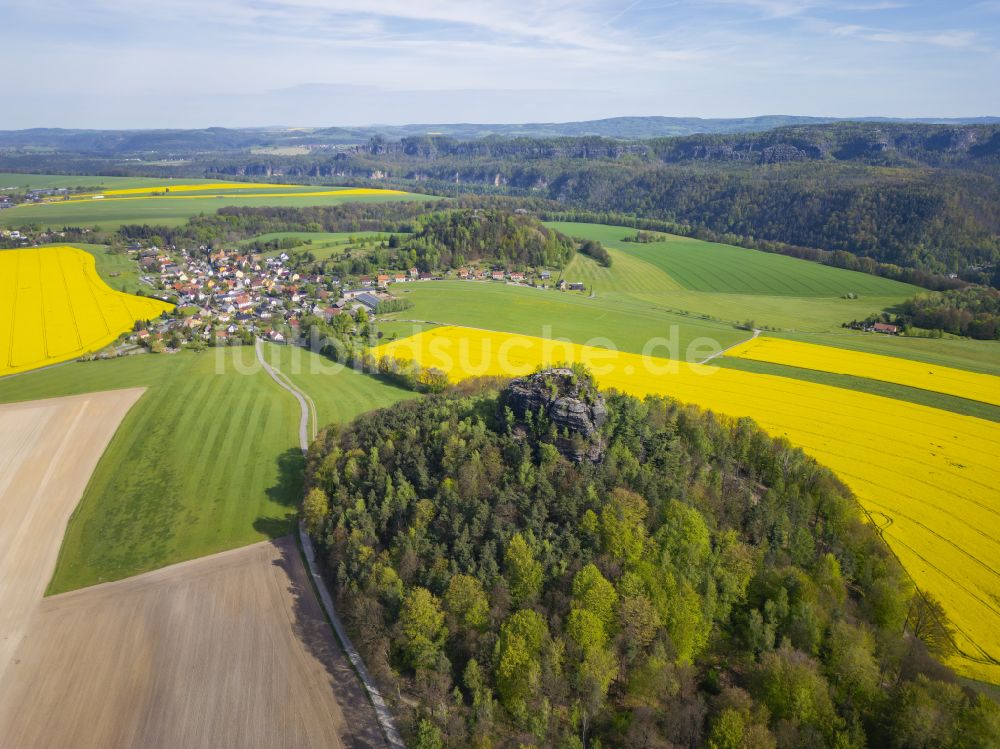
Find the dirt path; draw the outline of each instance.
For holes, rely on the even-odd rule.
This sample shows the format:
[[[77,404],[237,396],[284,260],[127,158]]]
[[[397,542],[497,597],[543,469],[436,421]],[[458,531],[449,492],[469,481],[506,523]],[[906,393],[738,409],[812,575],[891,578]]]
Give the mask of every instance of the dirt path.
[[[374,707],[377,718],[388,744],[395,749],[405,749],[405,745],[395,725],[385,700],[367,671],[360,653],[353,644],[335,609],[332,597],[318,569],[314,547],[310,538],[300,523],[298,530],[300,539],[309,569],[309,573],[318,592],[323,606],[344,651],[352,664]],[[299,403],[301,412],[299,434],[302,453],[307,453],[310,442],[309,435],[317,433],[315,421],[310,428],[310,411],[315,415],[315,406],[310,410],[311,398],[292,383],[290,379],[264,360],[260,338],[255,341],[255,349],[258,361],[275,382],[294,396]]]
[[[6,686],[5,671],[35,609],[41,601],[55,564],[68,520],[75,508],[97,463],[124,416],[145,390],[137,388],[0,406],[0,691]]]
[[[714,359],[723,356],[729,351],[758,337],[762,331],[755,328],[751,337],[742,341],[736,343],[708,357],[701,362],[701,364],[707,364]]]

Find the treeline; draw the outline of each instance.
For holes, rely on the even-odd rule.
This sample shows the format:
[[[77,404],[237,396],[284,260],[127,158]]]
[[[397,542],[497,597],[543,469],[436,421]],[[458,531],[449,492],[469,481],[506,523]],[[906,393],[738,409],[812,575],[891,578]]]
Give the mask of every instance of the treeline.
[[[122,225],[117,233],[126,241],[160,239],[163,243],[177,246],[222,245],[226,246],[264,234],[280,232],[412,232],[414,218],[438,208],[439,201],[425,201],[377,203],[347,203],[329,206],[303,207],[223,207],[213,214],[193,217],[185,224],[177,226]]]
[[[582,241],[578,248],[579,252],[590,257],[595,260],[604,267],[611,267],[613,260],[605,247],[599,241],[588,239]]]
[[[362,275],[389,268],[402,269],[413,267],[429,272],[460,267],[469,262],[484,262],[510,269],[522,269],[528,266],[562,268],[576,250],[574,243],[559,232],[547,228],[513,201],[493,199],[470,199],[462,201],[449,201],[447,209],[441,211],[441,202],[372,203],[303,208],[234,207],[220,209],[216,214],[192,218],[187,224],[176,227],[137,225],[122,226],[117,233],[121,242],[140,241],[182,246],[226,246],[264,234],[278,232],[387,232],[388,238],[371,252],[351,253],[346,259],[323,263],[323,271],[343,275]],[[286,245],[300,240],[276,240],[279,244],[257,243],[269,249],[286,249]]]
[[[921,294],[903,303],[899,318],[902,323],[925,329],[936,330],[977,339],[989,340],[1000,339],[1000,291],[990,288],[971,287],[961,290],[950,291],[937,295]]]
[[[309,452],[303,519],[314,538],[369,668],[398,701],[410,747],[741,747],[988,746],[1000,743],[1000,708],[964,688],[927,653],[950,648],[949,630],[934,602],[912,594],[904,574],[836,477],[786,442],[770,439],[749,420],[729,421],[664,398],[610,395],[601,436],[606,453],[599,464],[569,462],[558,451],[563,435],[542,415],[519,422],[500,408],[495,391],[465,389],[408,402],[324,430]]]
[[[409,252],[418,266],[430,268],[459,268],[467,262],[485,261],[498,264],[506,268],[545,267],[562,268],[574,253],[574,243],[562,234],[544,226],[534,216],[491,209],[462,209],[425,214],[417,218],[414,235],[403,242],[399,252]]]

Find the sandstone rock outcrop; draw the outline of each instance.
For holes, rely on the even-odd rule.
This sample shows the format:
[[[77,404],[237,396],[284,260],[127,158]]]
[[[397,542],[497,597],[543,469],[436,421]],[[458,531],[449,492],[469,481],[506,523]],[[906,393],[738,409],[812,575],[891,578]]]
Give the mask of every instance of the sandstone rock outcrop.
[[[588,379],[580,377],[569,368],[555,368],[536,373],[527,377],[513,380],[502,394],[500,402],[501,409],[509,408],[517,421],[517,427],[524,434],[524,424],[530,412],[534,418],[540,414],[555,426],[557,434],[556,447],[565,458],[578,462],[598,462],[603,458],[604,446],[600,430],[607,416],[604,399]]]

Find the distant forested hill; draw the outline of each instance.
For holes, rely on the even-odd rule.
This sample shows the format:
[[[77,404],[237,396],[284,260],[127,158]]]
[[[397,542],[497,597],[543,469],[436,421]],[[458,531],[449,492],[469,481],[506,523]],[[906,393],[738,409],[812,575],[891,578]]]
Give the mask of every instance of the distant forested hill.
[[[220,161],[210,167],[223,174],[273,174],[276,169],[293,178],[373,180],[448,192],[470,191],[542,197],[593,211],[616,212],[666,220],[739,237],[856,253],[881,261],[937,272],[972,272],[995,265],[1000,255],[1000,126],[944,126],[850,123],[782,129],[747,135],[704,135],[637,142],[590,138],[456,140],[442,137],[405,138],[394,142],[379,138],[327,158],[304,157],[263,165],[253,161]]]
[[[446,194],[481,193],[541,198],[586,211],[641,216],[710,232],[726,241],[754,244],[770,242],[853,253],[887,263],[938,273],[960,273],[969,280],[989,282],[1000,263],[1000,124],[932,124],[874,121],[797,125],[766,130],[772,122],[757,121],[758,132],[707,133],[678,137],[644,139],[593,135],[546,137],[473,137],[472,126],[453,126],[459,136],[419,134],[391,128],[362,140],[364,129],[306,132],[213,130],[104,134],[87,131],[47,131],[0,134],[0,169],[169,176],[218,176],[310,182],[390,185]],[[645,118],[624,118],[603,128],[618,133],[648,132]],[[56,150],[51,153],[24,148],[29,140]],[[282,144],[307,144],[298,151],[279,150]]]

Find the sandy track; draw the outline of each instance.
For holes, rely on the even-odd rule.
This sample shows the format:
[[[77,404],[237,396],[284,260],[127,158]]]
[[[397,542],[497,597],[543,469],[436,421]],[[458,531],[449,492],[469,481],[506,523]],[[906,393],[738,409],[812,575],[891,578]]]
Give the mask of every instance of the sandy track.
[[[43,599],[67,522],[102,452],[122,419],[143,390],[135,389],[0,406],[0,747],[23,749],[113,749],[119,747],[243,748],[385,747],[374,712],[322,614],[293,540],[288,538],[213,555],[132,578]]]

